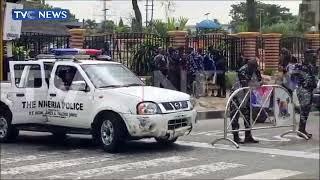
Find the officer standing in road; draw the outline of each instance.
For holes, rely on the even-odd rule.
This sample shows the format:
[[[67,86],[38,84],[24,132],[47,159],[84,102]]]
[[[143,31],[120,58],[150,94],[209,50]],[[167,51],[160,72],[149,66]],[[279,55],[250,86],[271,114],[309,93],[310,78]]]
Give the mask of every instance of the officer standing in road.
[[[316,51],[312,49],[309,49],[305,51],[304,57],[304,61],[301,63],[295,65],[293,74],[297,77],[298,84],[297,93],[298,100],[300,105],[300,114],[299,131],[304,134],[309,138],[311,138],[313,134],[306,132],[306,124],[312,105],[313,91],[317,86],[316,78],[317,70],[315,65],[316,57]]]
[[[261,85],[262,79],[260,71],[258,67],[257,61],[255,59],[251,59],[237,71],[238,81],[232,88],[231,91],[231,95],[235,90],[239,89],[238,88],[251,86],[252,83],[257,83],[258,81],[259,85]],[[251,127],[250,122],[250,98],[248,95],[245,100],[245,101],[241,107],[239,107],[244,97],[244,96],[238,95],[232,99],[236,105],[240,108],[240,110],[244,117],[244,125],[246,129],[250,128]],[[239,118],[240,114],[241,113],[237,112],[237,108],[231,101],[230,110],[230,116],[231,118],[235,117],[231,123],[233,131],[239,129]],[[244,143],[258,143],[258,141],[253,138],[251,132],[251,130],[247,130],[246,132],[245,130],[245,138]],[[234,140],[237,143],[243,143],[240,138],[238,132],[233,132]]]

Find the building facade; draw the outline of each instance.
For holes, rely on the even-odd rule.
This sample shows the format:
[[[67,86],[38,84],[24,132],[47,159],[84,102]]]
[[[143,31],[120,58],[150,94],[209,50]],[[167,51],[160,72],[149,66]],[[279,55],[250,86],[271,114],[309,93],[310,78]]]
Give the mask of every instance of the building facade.
[[[303,22],[305,22],[313,26],[314,26],[316,31],[320,31],[320,0],[302,0],[302,2],[300,5],[299,12],[299,16]]]

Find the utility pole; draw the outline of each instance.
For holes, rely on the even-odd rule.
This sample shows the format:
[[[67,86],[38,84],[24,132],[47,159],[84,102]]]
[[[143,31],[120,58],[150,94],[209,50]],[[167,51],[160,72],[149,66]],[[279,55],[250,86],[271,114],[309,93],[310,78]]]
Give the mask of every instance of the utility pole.
[[[145,4],[146,10],[146,19],[145,23],[146,27],[153,21],[154,7],[154,0],[146,0],[146,6]],[[151,15],[151,16],[148,15],[152,14]]]
[[[106,10],[107,12],[106,4],[106,0],[102,0],[103,2],[103,11],[102,9],[103,13],[103,20],[105,23],[106,19]]]

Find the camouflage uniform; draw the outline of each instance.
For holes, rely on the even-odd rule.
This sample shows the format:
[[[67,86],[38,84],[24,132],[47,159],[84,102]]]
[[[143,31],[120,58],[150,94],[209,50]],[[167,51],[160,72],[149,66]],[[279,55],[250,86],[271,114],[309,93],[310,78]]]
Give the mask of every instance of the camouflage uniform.
[[[262,79],[261,74],[257,66],[256,68],[255,68],[251,70],[250,69],[248,64],[245,64],[237,71],[238,81],[232,88],[230,93],[232,94],[234,91],[242,87],[248,87],[250,82],[255,81],[252,79],[254,75],[255,74],[257,79],[255,80],[260,82]],[[250,128],[250,95],[248,95],[243,104],[240,108],[240,110],[246,120],[244,120],[244,124],[245,128]],[[230,118],[235,117],[232,122],[231,125],[232,125],[232,129],[235,130],[239,129],[239,120],[240,112],[236,113],[237,109],[235,105],[231,102],[230,109]],[[239,107],[247,91],[246,90],[243,94],[239,94],[239,95],[233,98],[233,100],[238,107]],[[245,142],[257,142],[252,138],[251,131],[246,131],[245,134]],[[234,132],[234,139],[237,143],[241,143],[239,137],[238,132]]]
[[[298,85],[297,92],[297,96],[299,101],[300,107],[300,116],[299,131],[305,134],[311,138],[311,134],[306,133],[305,129],[307,120],[312,106],[313,91],[316,87],[317,86],[316,77],[317,72],[316,67],[307,61],[307,62],[300,64],[296,64],[294,67],[294,76],[296,76]]]

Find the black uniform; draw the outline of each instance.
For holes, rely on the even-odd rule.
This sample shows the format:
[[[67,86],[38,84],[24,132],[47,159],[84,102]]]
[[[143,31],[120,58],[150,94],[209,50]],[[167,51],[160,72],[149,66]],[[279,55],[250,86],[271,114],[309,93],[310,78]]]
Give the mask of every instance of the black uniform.
[[[312,57],[308,56],[305,55],[305,61],[302,63],[296,64],[294,68],[294,74],[296,77],[298,81],[297,96],[299,101],[300,107],[300,114],[299,131],[303,133],[309,137],[309,138],[313,136],[312,135],[308,133],[307,133],[305,129],[307,120],[312,106],[313,91],[317,86],[316,77],[317,73],[317,69],[314,62],[312,62]],[[313,53],[307,50],[306,54],[309,53]]]
[[[256,74],[257,81],[261,82],[262,80],[261,74],[256,63],[252,64],[252,62],[248,62],[248,63],[241,67],[237,72],[238,79],[239,81],[233,86],[231,90],[231,94],[236,90],[239,88],[244,87],[248,87],[250,82],[252,81],[252,77]],[[250,95],[248,95],[244,103],[240,108],[241,113],[242,113],[246,120],[244,120],[244,124],[245,128],[250,128]],[[237,114],[237,109],[235,105],[231,102],[230,109],[230,118],[235,117],[231,124],[232,125],[232,129],[235,130],[239,129],[239,123],[238,121],[240,116],[239,111]],[[246,131],[245,134],[245,142],[251,142],[256,143],[259,141],[257,141],[252,138],[251,131]],[[242,95],[244,96],[239,95],[233,98],[233,100],[238,107],[239,107],[243,99],[246,92]],[[240,143],[241,143],[238,132],[234,132],[234,138],[235,142]]]

